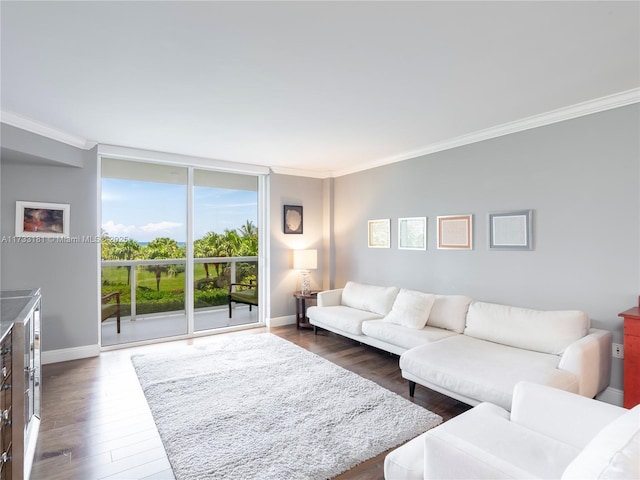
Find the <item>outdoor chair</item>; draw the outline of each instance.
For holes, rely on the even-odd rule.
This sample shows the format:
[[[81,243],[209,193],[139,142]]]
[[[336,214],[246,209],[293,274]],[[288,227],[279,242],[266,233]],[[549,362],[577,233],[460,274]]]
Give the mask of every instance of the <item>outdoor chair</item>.
[[[121,317],[120,292],[113,292],[106,295],[101,298],[101,321],[103,322],[114,315],[116,315],[117,333],[119,334],[121,330]],[[117,303],[109,303],[115,297]]]
[[[253,305],[258,306],[258,290],[257,285],[253,285],[253,282],[248,284],[240,283],[231,283],[229,287],[228,299],[229,309],[229,318],[232,318],[232,302],[245,304],[249,305],[249,310],[251,311]],[[240,286],[240,289],[236,288]]]

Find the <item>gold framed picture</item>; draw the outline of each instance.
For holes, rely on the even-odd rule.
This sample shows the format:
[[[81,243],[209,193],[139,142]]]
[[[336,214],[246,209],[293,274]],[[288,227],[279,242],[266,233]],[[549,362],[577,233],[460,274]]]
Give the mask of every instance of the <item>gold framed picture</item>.
[[[437,249],[467,250],[471,250],[473,246],[472,243],[472,215],[459,215],[437,216]]]
[[[368,248],[390,248],[390,219],[368,220]]]

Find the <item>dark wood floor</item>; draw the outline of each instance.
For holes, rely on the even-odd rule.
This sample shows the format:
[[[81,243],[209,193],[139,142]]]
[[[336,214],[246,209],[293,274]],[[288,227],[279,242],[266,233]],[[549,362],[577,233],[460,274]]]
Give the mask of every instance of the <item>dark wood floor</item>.
[[[153,480],[174,478],[155,425],[130,360],[131,354],[167,350],[181,344],[204,344],[211,341],[213,337],[202,337],[195,339],[103,352],[100,357],[45,365],[42,376],[42,420],[31,480],[82,480],[101,479],[134,480],[144,479]],[[409,399],[407,382],[402,379],[398,364],[398,357],[323,330],[316,335],[310,330],[296,330],[295,326],[271,328],[272,333],[284,338]],[[418,385],[412,401],[442,416],[445,421],[467,410],[469,406]],[[382,479],[385,452],[338,477],[342,480],[351,479]],[[236,336],[265,332],[263,328],[225,334]]]

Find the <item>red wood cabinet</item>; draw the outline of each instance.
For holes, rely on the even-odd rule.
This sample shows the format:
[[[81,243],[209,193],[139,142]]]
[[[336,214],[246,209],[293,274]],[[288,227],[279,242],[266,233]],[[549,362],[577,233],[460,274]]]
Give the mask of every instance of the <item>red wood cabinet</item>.
[[[623,406],[626,408],[631,408],[640,403],[640,306],[629,309],[619,314],[624,320],[624,401]]]

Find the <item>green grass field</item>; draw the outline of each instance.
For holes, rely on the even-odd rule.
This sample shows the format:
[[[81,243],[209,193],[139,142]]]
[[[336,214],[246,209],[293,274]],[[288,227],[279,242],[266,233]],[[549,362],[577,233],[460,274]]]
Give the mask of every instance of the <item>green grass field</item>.
[[[174,265],[175,272],[162,273],[158,291],[155,273],[139,265],[136,270],[136,312],[140,314],[185,310],[185,272],[180,270],[185,266]],[[217,277],[215,268],[211,265],[209,271],[212,282],[202,285],[202,280],[206,278],[204,265],[197,263],[194,267],[194,284],[201,287],[194,290],[194,308],[200,308],[223,305],[227,305],[228,281],[223,276]],[[101,269],[102,273],[101,282],[103,296],[114,291],[120,291],[121,313],[125,316],[130,315],[131,294],[128,279],[128,268],[108,266]],[[253,266],[238,264],[237,281],[242,282],[247,282],[251,279],[255,279],[254,270],[255,262]],[[220,272],[224,271],[221,265]]]

